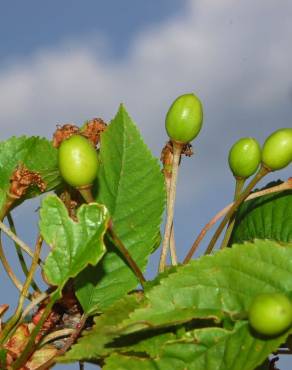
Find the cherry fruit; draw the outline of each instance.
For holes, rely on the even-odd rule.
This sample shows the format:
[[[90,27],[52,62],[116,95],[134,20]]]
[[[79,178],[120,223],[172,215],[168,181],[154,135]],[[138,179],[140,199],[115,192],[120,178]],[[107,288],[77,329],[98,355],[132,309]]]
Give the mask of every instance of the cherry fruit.
[[[198,135],[200,131],[202,126],[203,116],[203,112],[202,105],[198,97],[190,93],[179,96],[172,104],[167,112],[165,124],[168,135],[172,140],[181,143],[187,143],[191,141]]]
[[[230,168],[232,172],[235,177],[243,178],[247,178],[254,174],[258,168],[261,161],[261,149],[259,144],[256,139],[252,138],[241,138],[230,148],[228,160]]]
[[[84,137],[80,135],[74,135],[63,141],[60,146],[58,152],[58,157],[59,169],[62,176],[67,183],[74,187],[80,187],[92,184],[97,175],[99,165],[97,152],[92,144]]]
[[[292,159],[292,128],[284,128],[276,131],[271,134],[266,140],[263,146],[262,155],[262,161],[265,166],[269,169],[275,171],[273,170],[278,170],[283,168],[287,166],[291,163]]]
[[[255,297],[253,301],[250,306],[248,314],[249,318],[249,322],[251,326],[254,330],[260,334],[268,336],[275,336],[282,333],[289,328],[292,324],[292,305],[289,299],[284,295],[280,293],[264,293]]]

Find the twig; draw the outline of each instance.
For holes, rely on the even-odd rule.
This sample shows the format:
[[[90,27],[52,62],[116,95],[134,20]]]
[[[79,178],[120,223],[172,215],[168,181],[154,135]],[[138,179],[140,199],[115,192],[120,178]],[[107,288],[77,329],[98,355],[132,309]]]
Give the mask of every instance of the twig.
[[[222,242],[220,248],[221,249],[225,248],[228,244],[235,224],[235,215],[233,215],[230,219],[228,225]],[[236,201],[239,197],[242,190],[245,182],[245,178],[236,178],[236,184],[235,188],[234,201]]]
[[[210,254],[214,247],[221,233],[231,217],[232,217],[234,213],[243,201],[247,198],[251,191],[258,182],[266,175],[271,171],[264,166],[263,165],[254,177],[250,182],[245,189],[234,203],[223,219],[219,225],[212,238],[205,252],[205,254]]]
[[[48,316],[49,316],[51,309],[59,297],[61,293],[57,290],[52,294],[50,302],[47,305],[38,323],[35,327],[31,333],[27,344],[23,350],[19,358],[14,362],[12,366],[12,370],[16,370],[21,369],[31,355],[34,350],[35,346],[35,340],[39,332]]]
[[[74,331],[74,329],[70,328],[66,328],[47,334],[49,335],[45,336],[39,344],[39,347],[41,347],[49,342],[53,341],[57,339],[71,335]]]
[[[8,275],[15,286],[20,292],[23,290],[23,286],[14,273],[7,260],[5,256],[4,250],[3,248],[1,234],[1,230],[0,233],[0,259],[7,274]],[[1,225],[0,223],[0,227],[1,229]]]
[[[84,199],[88,204],[95,202],[95,200],[92,194],[92,185],[88,185],[84,186],[76,188],[80,193]]]
[[[165,268],[166,264],[167,253],[168,251],[174,214],[174,209],[176,193],[176,189],[178,170],[180,157],[183,145],[181,143],[173,142],[173,157],[172,176],[170,189],[169,194],[169,200],[167,206],[167,215],[164,234],[160,259],[159,266],[159,272],[163,272]]]
[[[122,242],[118,237],[115,232],[112,226],[111,222],[110,221],[108,229],[109,233],[113,240],[115,245],[124,257],[132,269],[139,280],[142,286],[143,286],[146,281],[139,267],[133,259],[128,251]],[[91,185],[87,186],[77,188],[77,189],[83,197],[87,203],[91,203],[96,201],[95,200],[92,194],[92,186]]]
[[[220,218],[227,214],[234,204],[234,202],[225,207],[214,216],[204,227],[201,231],[197,238],[190,249],[183,262],[185,264],[189,262],[194,254],[198,248],[201,241],[202,241],[206,234]],[[248,196],[244,201],[246,201],[260,197],[269,194],[286,190],[292,189],[292,178],[289,178],[288,180],[279,185],[275,186],[259,191],[253,193]]]
[[[23,284],[23,288],[19,297],[18,305],[14,314],[6,324],[1,334],[1,338],[2,342],[5,341],[10,332],[18,322],[21,315],[21,313],[23,305],[25,299],[28,295],[29,288],[31,284],[32,279],[38,264],[38,261],[40,253],[43,240],[41,236],[39,236],[36,243],[36,246],[33,260],[24,285]]]
[[[24,274],[27,277],[29,271],[27,266],[23,255],[22,250],[16,242],[14,242],[18,258]],[[11,213],[7,213],[7,218],[9,225],[10,228],[15,235],[17,235],[15,226],[14,221],[11,215]],[[32,288],[37,292],[40,292],[40,290],[34,279],[32,279],[31,284]]]
[[[177,265],[177,258],[175,241],[174,230],[174,226],[173,222],[172,222],[170,238],[169,244],[170,250],[171,259],[172,265]],[[169,198],[171,182],[171,177],[167,176],[165,176],[165,180],[167,192],[167,202],[169,202]]]
[[[84,314],[83,314],[76,328],[69,338],[67,340],[63,348],[59,350],[54,358],[51,359],[34,370],[46,370],[56,362],[56,357],[60,357],[61,356],[69,350],[71,346],[72,346],[79,336],[86,322],[87,318],[88,317]]]
[[[109,232],[112,238],[114,243],[132,269],[139,280],[141,285],[143,286],[145,284],[146,280],[143,275],[139,267],[134,260],[122,242],[115,233],[111,225],[110,225],[108,229]]]
[[[25,243],[16,235],[1,221],[0,222],[0,229],[10,238],[24,251],[31,257],[33,258],[34,254],[28,245]],[[41,260],[39,260],[39,263],[41,263]]]
[[[37,297],[31,301],[29,305],[25,308],[22,314],[20,319],[21,321],[25,319],[25,318],[31,310],[32,310],[43,301],[49,297],[49,294],[45,292],[40,294]]]

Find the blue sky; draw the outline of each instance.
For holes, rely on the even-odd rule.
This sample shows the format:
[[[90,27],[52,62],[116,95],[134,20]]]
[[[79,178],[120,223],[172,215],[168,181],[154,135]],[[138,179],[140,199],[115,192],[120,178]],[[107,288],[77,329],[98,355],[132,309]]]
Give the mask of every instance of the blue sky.
[[[68,122],[80,123],[94,116],[100,116],[109,121],[114,115],[120,102],[124,102],[154,154],[158,156],[167,138],[164,129],[165,114],[174,97],[191,90],[202,98],[205,114],[204,128],[194,143],[195,155],[190,159],[186,159],[181,167],[175,220],[177,243],[181,248],[178,254],[183,257],[200,229],[213,215],[230,201],[233,191],[233,182],[226,160],[230,146],[242,136],[254,136],[262,143],[271,132],[281,127],[291,127],[292,103],[292,51],[291,47],[292,21],[292,4],[290,0],[256,0],[221,1],[203,0],[93,1],[55,1],[45,2],[33,1],[21,2],[13,0],[1,4],[0,41],[0,123],[2,139],[19,134],[50,136],[58,124]],[[37,215],[31,212],[28,203],[14,212],[21,236],[27,241],[34,240],[31,229],[22,220],[37,222]],[[2,290],[8,292],[7,301],[12,304],[15,294],[11,285],[1,273]],[[268,181],[276,178],[289,176],[289,169],[269,177]],[[153,277],[154,269],[149,269],[148,275]]]
[[[0,32],[2,36],[0,53],[1,63],[17,58],[24,58],[34,53],[37,49],[47,47],[54,47],[64,39],[84,39],[91,38],[101,33],[110,45],[112,55],[120,56],[126,53],[131,42],[137,33],[157,22],[161,22],[173,14],[184,11],[185,1],[166,0],[136,1],[103,1],[87,0],[81,4],[79,0],[71,0],[40,2],[36,0],[24,2],[12,0],[1,5],[1,16]]]

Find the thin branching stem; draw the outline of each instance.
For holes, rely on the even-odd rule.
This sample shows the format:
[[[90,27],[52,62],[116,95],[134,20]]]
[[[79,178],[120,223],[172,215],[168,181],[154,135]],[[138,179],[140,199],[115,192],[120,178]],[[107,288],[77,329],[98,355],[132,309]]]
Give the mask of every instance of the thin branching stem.
[[[49,294],[46,292],[42,293],[41,293],[28,304],[24,310],[21,316],[20,320],[23,321],[25,318],[29,313],[31,311],[43,301],[49,297]]]
[[[174,230],[174,225],[172,222],[171,231],[171,232],[169,244],[171,259],[172,265],[177,265],[178,261],[177,258],[175,241]],[[167,176],[165,176],[166,187],[167,191],[167,202],[169,202],[169,198],[171,182],[171,177]]]
[[[23,306],[25,299],[28,295],[30,285],[34,275],[36,269],[38,265],[38,262],[43,240],[41,236],[39,236],[37,240],[36,245],[35,251],[31,266],[19,297],[18,304],[16,310],[14,314],[6,324],[5,327],[1,333],[1,342],[5,341],[7,337],[9,337],[10,332],[17,324],[21,316]]]
[[[159,265],[159,272],[163,272],[165,269],[167,256],[171,234],[172,224],[173,226],[174,211],[176,192],[176,188],[178,172],[179,162],[183,145],[182,143],[173,142],[173,157],[172,176],[169,194],[169,200],[167,206],[167,212],[164,236],[162,244],[162,248]]]
[[[212,238],[205,252],[205,254],[210,254],[212,251],[221,233],[224,229],[229,220],[233,215],[236,211],[242,202],[247,198],[251,191],[258,182],[266,175],[270,172],[270,170],[263,166],[260,169],[245,189],[240,195],[231,208],[227,213],[224,218],[219,225]]]
[[[1,220],[0,222],[0,229],[10,238],[25,252],[32,258],[33,258],[34,254],[30,247],[25,243],[16,235],[11,231],[9,227],[7,227]],[[37,262],[41,263],[41,259]]]
[[[118,237],[113,229],[114,228],[110,225],[108,230],[109,230],[110,235],[115,245],[126,260],[129,265],[130,266],[137,277],[141,285],[144,286],[146,280],[142,272],[122,242]]]
[[[43,338],[39,344],[38,348],[39,348],[50,342],[57,340],[57,339],[67,337],[71,335],[74,331],[74,329],[70,328],[64,328],[66,329],[61,329],[48,334]]]
[[[206,234],[214,225],[221,217],[225,216],[234,204],[234,202],[225,207],[214,216],[203,228],[194,242],[183,262],[185,264],[189,262],[194,254],[197,250],[201,242],[204,238]],[[289,178],[288,180],[279,185],[274,186],[260,191],[255,192],[249,195],[244,201],[246,201],[260,197],[265,195],[292,189],[292,178]]]
[[[58,356],[59,357],[66,353],[75,342],[79,336],[83,328],[86,323],[87,317],[85,314],[83,314],[76,328],[72,333],[70,337],[67,340],[64,346],[56,353],[58,354],[40,366],[35,369],[36,370],[46,370],[55,364],[56,360],[54,359]]]
[[[85,185],[87,186],[78,187],[77,189],[80,193],[86,202],[87,203],[89,204],[95,202],[95,200],[92,193],[92,185]]]
[[[26,277],[28,276],[28,272],[29,272],[22,250],[19,245],[15,242],[14,241],[16,251],[22,270]],[[16,236],[17,234],[13,218],[12,217],[11,213],[8,213],[7,216],[8,223],[11,230]],[[34,279],[32,279],[31,284],[32,288],[37,292],[40,292],[40,290],[37,284]]]
[[[5,270],[7,274],[15,286],[20,292],[23,290],[23,286],[22,284],[16,276],[13,271],[13,270],[7,260],[5,255],[2,243],[1,233],[1,229],[0,232],[0,259]],[[2,229],[1,225],[0,223],[0,228]]]
[[[221,244],[220,249],[222,249],[228,246],[229,241],[235,224],[235,215],[233,215],[230,219],[228,225],[223,239]],[[238,199],[244,186],[245,182],[245,178],[236,178],[235,192],[234,195],[234,202]]]
[[[56,291],[51,295],[49,303],[47,304],[45,309],[39,321],[32,331],[29,338],[28,342],[22,352],[18,359],[14,362],[12,366],[12,370],[18,370],[22,368],[29,358],[33,352],[35,348],[35,341],[37,336],[45,321],[48,317],[55,302],[59,299],[60,295],[59,291]]]
[[[139,281],[142,286],[145,284],[146,280],[143,275],[139,267],[134,260],[123,243],[118,237],[114,230],[111,221],[109,224],[108,231],[115,245],[123,256],[139,280]],[[89,203],[95,202],[94,198],[92,194],[92,186],[90,185],[91,186],[79,187],[78,190],[88,204]]]

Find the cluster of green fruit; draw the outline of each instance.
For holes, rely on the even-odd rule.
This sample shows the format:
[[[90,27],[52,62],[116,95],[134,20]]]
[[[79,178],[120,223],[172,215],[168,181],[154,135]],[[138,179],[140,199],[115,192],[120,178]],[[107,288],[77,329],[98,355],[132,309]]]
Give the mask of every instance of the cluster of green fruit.
[[[228,159],[231,170],[235,177],[247,178],[255,173],[261,162],[268,170],[272,171],[279,170],[289,165],[292,159],[292,128],[283,128],[272,133],[266,140],[261,151],[260,145],[255,138],[242,138],[235,143],[230,150]]]
[[[261,151],[260,145],[255,138],[242,138],[233,145],[229,153],[229,164],[234,176],[245,178],[249,177],[255,173],[258,168],[261,161],[265,167],[272,171],[281,169],[287,166],[292,160],[292,128],[284,128],[276,131],[267,138]],[[199,99],[193,94],[186,94],[179,97],[174,101],[169,110],[166,117],[166,129],[169,136],[173,141],[177,142],[186,143],[192,141],[199,133],[201,129],[203,116],[202,105]]]
[[[273,171],[281,169],[287,166],[292,160],[292,128],[284,128],[276,131],[269,136],[265,142],[262,149],[256,139],[252,138],[242,138],[233,145],[229,153],[229,164],[234,176],[239,177],[246,178],[254,174],[261,162],[264,166]],[[92,183],[96,177],[99,163],[96,150],[90,142],[84,137],[80,135],[73,135],[62,143],[59,149],[59,166],[61,174],[67,183],[75,187],[85,186]],[[176,99],[171,106],[166,116],[166,129],[168,134],[172,141],[183,143],[187,143],[193,140],[200,132],[202,125],[203,114],[202,105],[199,99],[193,94],[184,94]]]
[[[235,178],[247,178],[255,173],[261,163],[270,171],[281,169],[287,166],[292,160],[292,128],[284,128],[276,131],[267,138],[261,151],[260,144],[253,138],[242,138],[233,145],[229,153],[229,164]],[[93,183],[97,175],[99,164],[97,151],[93,144],[84,137],[78,134],[63,141],[59,148],[58,155],[60,173],[66,182],[73,187],[78,188],[89,186]],[[256,297],[252,303],[248,313],[250,325],[258,332],[265,335],[277,335],[292,325],[292,305],[289,299],[284,295],[275,293],[276,294],[263,294]],[[176,99],[172,104],[166,116],[166,130],[173,143],[186,144],[193,140],[199,133],[202,127],[203,113],[201,101],[193,94],[184,94]]]

